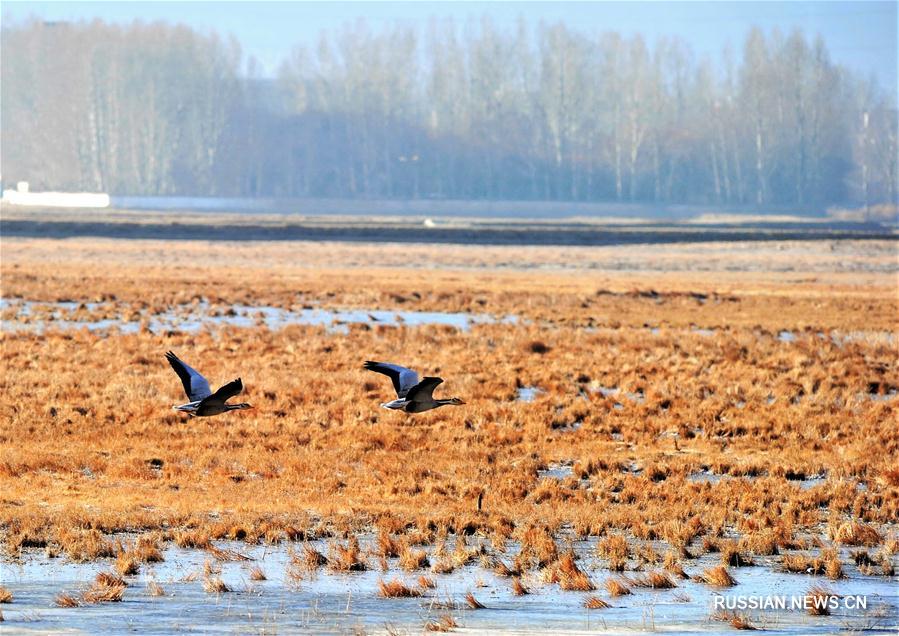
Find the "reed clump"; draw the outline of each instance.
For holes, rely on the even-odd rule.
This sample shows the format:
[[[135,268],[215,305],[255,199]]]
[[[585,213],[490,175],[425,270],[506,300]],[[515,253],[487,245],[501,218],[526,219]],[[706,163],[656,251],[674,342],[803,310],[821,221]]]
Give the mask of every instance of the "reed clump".
[[[387,582],[383,580],[379,580],[378,585],[380,597],[388,598],[407,598],[418,597],[422,595],[422,591],[414,587],[409,586],[397,578]]]
[[[207,593],[214,594],[218,594],[231,592],[231,590],[219,576],[209,576],[203,579],[203,588]]]
[[[436,632],[448,632],[459,626],[457,622],[450,614],[443,614],[436,620],[428,621],[424,627],[425,631]]]
[[[825,616],[830,615],[832,608],[838,603],[834,602],[840,597],[828,588],[816,585],[810,588],[806,593],[804,599],[804,603],[806,610],[810,615],[817,616]]]
[[[585,600],[583,604],[585,608],[590,609],[602,609],[610,607],[609,603],[598,597],[594,596],[590,596]]]
[[[615,578],[610,578],[605,581],[604,586],[611,597],[616,597],[630,595],[632,592],[629,586],[624,580]]]
[[[747,615],[738,613],[735,611],[719,610],[710,617],[714,620],[728,623],[733,628],[739,630],[755,630],[757,629],[752,623],[750,619]]]
[[[730,587],[736,584],[736,580],[731,576],[726,567],[720,565],[705,569],[701,574],[693,579],[711,586],[720,587]]]
[[[466,602],[471,609],[482,609],[487,606],[484,605],[475,598],[472,592],[468,592],[465,598]]]
[[[82,594],[82,602],[89,604],[93,604],[107,602],[119,602],[123,599],[125,590],[127,586],[124,580],[110,573],[104,572],[100,572],[91,587]]]
[[[357,537],[352,537],[346,545],[341,544],[338,542],[332,542],[329,547],[329,553],[327,559],[327,565],[332,571],[341,572],[355,572],[364,571],[369,568],[363,558],[359,543]]]
[[[81,604],[80,600],[75,596],[69,594],[61,593],[55,597],[54,602],[56,606],[63,608],[70,608],[79,607]]]

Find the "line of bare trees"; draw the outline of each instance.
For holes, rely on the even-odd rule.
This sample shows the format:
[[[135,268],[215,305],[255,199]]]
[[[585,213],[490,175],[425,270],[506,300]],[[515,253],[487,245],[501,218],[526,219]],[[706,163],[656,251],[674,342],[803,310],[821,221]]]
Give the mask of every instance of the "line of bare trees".
[[[34,21],[3,27],[2,42],[2,175],[6,183],[24,178],[39,188],[97,190],[120,194],[255,196],[427,197],[784,205],[818,208],[831,204],[897,202],[897,128],[895,95],[833,63],[822,39],[749,30],[740,55],[724,52],[718,61],[697,60],[687,44],[671,37],[649,45],[642,38],[610,33],[590,35],[559,24],[498,29],[487,19],[462,28],[448,21],[433,21],[423,29],[398,26],[374,32],[362,20],[321,38],[317,46],[295,48],[274,80],[258,78],[234,41],[167,24],[46,23]]]

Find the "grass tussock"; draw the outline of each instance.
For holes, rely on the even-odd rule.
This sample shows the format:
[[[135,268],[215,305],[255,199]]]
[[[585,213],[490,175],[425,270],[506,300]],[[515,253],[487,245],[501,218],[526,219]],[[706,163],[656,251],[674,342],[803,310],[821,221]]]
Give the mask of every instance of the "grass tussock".
[[[826,587],[818,586],[812,586],[806,593],[804,599],[804,603],[807,613],[814,616],[825,616],[830,615],[832,609],[836,604],[835,602],[839,597],[836,593]]]
[[[122,576],[131,576],[135,575],[139,572],[141,563],[135,554],[128,552],[121,552],[116,558],[114,565],[115,570]]]
[[[179,548],[185,548],[208,549],[212,547],[211,539],[208,533],[200,530],[179,530],[174,533],[173,541]]]
[[[604,586],[610,596],[615,597],[630,595],[632,592],[630,588],[625,581],[615,578],[610,578],[605,581]]]
[[[730,587],[736,585],[736,580],[731,576],[726,567],[720,565],[705,569],[701,574],[694,578],[700,582],[716,587]]]
[[[122,601],[126,587],[125,581],[109,573],[100,573],[96,578],[92,586],[82,594],[82,599],[84,603],[91,604],[110,602],[118,602]]]
[[[332,542],[329,547],[329,553],[327,559],[327,565],[330,570],[337,572],[355,572],[364,571],[369,568],[363,558],[359,543],[357,537],[352,537],[346,545],[336,542]]]
[[[728,623],[733,628],[739,630],[754,630],[758,629],[752,624],[748,615],[738,613],[734,611],[720,610],[711,616],[712,620]]]
[[[111,572],[99,572],[95,578],[95,584],[103,586],[117,586],[125,587],[129,584],[124,579]]]
[[[289,552],[292,563],[299,566],[304,570],[310,572],[314,572],[320,568],[328,564],[328,560],[323,554],[319,552],[310,544],[305,543],[299,555],[291,550]]]
[[[738,567],[754,565],[752,559],[747,555],[741,555],[737,542],[731,541],[727,541],[718,546],[721,556],[721,561],[724,566]]]
[[[486,606],[479,602],[474,596],[472,592],[468,592],[465,598],[466,602],[471,609],[484,609]]]
[[[255,565],[250,571],[249,576],[252,581],[264,581],[268,579],[261,567]]]
[[[602,599],[598,597],[594,596],[590,596],[585,600],[583,604],[585,608],[590,609],[600,609],[609,608],[610,604]]]
[[[557,582],[562,589],[568,591],[592,591],[596,589],[594,584],[590,579],[588,575],[579,568],[575,561],[575,557],[573,551],[566,551],[559,559],[557,563],[547,568],[549,572],[548,580],[552,582]]]
[[[521,596],[529,594],[529,590],[525,587],[520,578],[521,577],[513,577],[511,585],[513,595],[517,596]]]
[[[432,578],[424,575],[420,575],[417,580],[419,587],[423,589],[432,589],[436,588],[436,581]]]
[[[667,573],[659,571],[650,571],[650,572],[632,577],[631,580],[636,587],[642,587],[654,589],[671,589],[678,586]]]
[[[392,581],[386,582],[383,580],[379,580],[378,585],[379,591],[379,595],[385,598],[408,598],[419,597],[422,595],[422,591],[414,587],[409,586],[395,577]]]
[[[408,571],[413,571],[428,568],[430,564],[427,554],[424,550],[416,549],[404,545],[399,556],[399,565],[401,569]]]
[[[54,602],[56,606],[63,608],[71,608],[78,607],[82,604],[78,597],[69,594],[61,593],[55,597]]]
[[[852,521],[839,525],[836,529],[836,531],[832,533],[834,541],[845,545],[854,546],[875,546],[880,545],[883,541],[883,535],[875,528],[870,525],[856,521]]]
[[[7,588],[3,586],[0,586],[0,603],[11,603],[13,598],[12,592]]]
[[[214,594],[218,594],[227,593],[232,591],[219,576],[210,576],[203,579],[203,588],[207,593]]]
[[[147,583],[147,593],[151,596],[156,597],[160,597],[165,595],[165,591],[163,587],[156,581],[154,579],[150,579]]]
[[[434,632],[448,632],[459,626],[457,622],[450,614],[442,614],[437,620],[429,621],[424,626],[425,631]]]

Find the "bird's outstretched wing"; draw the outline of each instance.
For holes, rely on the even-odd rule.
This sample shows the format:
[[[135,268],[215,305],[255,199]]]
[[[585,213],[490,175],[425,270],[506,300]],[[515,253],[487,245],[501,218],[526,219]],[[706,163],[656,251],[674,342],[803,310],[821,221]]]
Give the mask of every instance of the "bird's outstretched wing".
[[[436,387],[443,382],[442,378],[436,377],[426,377],[409,390],[406,396],[407,401],[412,402],[426,402],[433,399],[432,393]]]
[[[239,394],[243,389],[242,380],[239,378],[224,385],[209,397],[208,399],[220,401],[223,403],[232,397]]]
[[[391,378],[394,387],[399,398],[406,397],[410,390],[419,383],[418,374],[412,370],[395,364],[382,362],[367,361],[363,364],[365,369],[377,372],[386,375]]]
[[[164,355],[181,380],[187,397],[192,401],[202,400],[212,394],[208,381],[199,373],[191,367],[179,359],[173,352],[169,351]]]

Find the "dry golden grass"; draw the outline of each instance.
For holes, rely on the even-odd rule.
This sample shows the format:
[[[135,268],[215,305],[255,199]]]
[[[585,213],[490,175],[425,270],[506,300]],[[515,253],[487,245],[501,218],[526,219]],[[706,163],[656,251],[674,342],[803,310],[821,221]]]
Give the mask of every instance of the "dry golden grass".
[[[258,566],[254,566],[250,571],[249,575],[251,580],[256,581],[263,581],[268,580],[263,570]]]
[[[720,610],[711,616],[712,620],[720,621],[729,623],[732,628],[739,630],[756,630],[757,628],[751,624],[750,618],[746,615],[735,612],[731,612],[724,610]]]
[[[55,605],[62,608],[70,608],[79,607],[81,604],[80,600],[76,597],[65,593],[60,593],[55,599]]]
[[[423,589],[431,589],[436,588],[436,581],[432,578],[424,575],[420,575],[417,580],[419,587]]]
[[[122,552],[116,557],[115,568],[118,573],[123,576],[129,576],[137,574],[140,568],[140,562],[137,558],[136,555],[130,552]]]
[[[466,602],[471,609],[482,609],[486,607],[480,602],[475,598],[472,592],[468,592],[465,598]]]
[[[736,580],[731,576],[726,567],[722,566],[716,566],[706,569],[699,575],[695,578],[699,581],[712,586],[719,587],[730,587],[736,584]]]
[[[430,564],[427,554],[424,550],[416,549],[412,548],[407,545],[403,545],[399,557],[399,565],[401,569],[408,571],[414,571],[420,569],[428,568]]]
[[[127,584],[120,578],[110,573],[99,573],[93,585],[82,594],[82,602],[89,604],[94,604],[104,602],[119,602],[122,600]]]
[[[0,586],[0,603],[12,603],[13,596],[9,589],[3,586]]]
[[[426,623],[424,627],[425,631],[438,632],[449,632],[459,625],[454,618],[449,614],[443,614],[435,621],[430,621]]]
[[[100,586],[117,587],[127,587],[127,582],[122,578],[110,572],[99,572],[95,578],[95,583]]]
[[[831,534],[834,540],[845,545],[856,546],[875,546],[880,545],[883,541],[883,536],[877,529],[869,525],[855,521],[840,524]]]
[[[379,580],[378,584],[380,596],[387,598],[407,598],[418,597],[422,595],[422,591],[414,587],[409,586],[397,578],[387,582],[383,580]]]
[[[362,552],[357,538],[353,535],[347,545],[343,545],[335,541],[330,544],[327,564],[330,569],[337,572],[342,572],[363,571],[369,568],[362,557]]]
[[[772,555],[827,543],[887,548],[899,509],[899,486],[892,460],[899,451],[896,398],[873,400],[899,386],[899,345],[877,333],[896,326],[895,274],[881,274],[879,255],[868,272],[829,271],[831,259],[864,264],[864,251],[817,256],[809,249],[789,275],[751,267],[749,254],[734,246],[742,273],[586,273],[577,257],[627,259],[627,251],[527,250],[529,261],[555,270],[488,269],[512,257],[516,250],[446,250],[433,258],[456,267],[476,258],[483,270],[399,268],[403,248],[388,248],[385,259],[394,269],[370,269],[379,252],[371,246],[312,246],[308,262],[294,264],[295,249],[272,245],[142,244],[4,240],[3,297],[101,303],[64,312],[72,318],[126,318],[192,310],[227,313],[233,304],[514,314],[518,324],[484,324],[463,332],[450,327],[349,325],[347,334],[330,334],[320,327],[292,326],[279,331],[258,327],[111,335],[50,329],[44,334],[5,330],[1,337],[6,374],[0,406],[0,512],[4,550],[10,557],[34,548],[84,561],[115,557],[118,575],[131,576],[170,545],[208,550],[216,559],[239,559],[241,552],[218,550],[212,542],[231,538],[252,544],[323,539],[330,543],[326,558],[306,544],[291,562],[300,570],[355,571],[397,556],[410,571],[429,566],[438,575],[480,560],[501,576],[519,577],[536,568],[547,569],[572,589],[592,589],[592,582],[574,563],[566,570],[559,530],[571,526],[580,538],[595,537],[603,568],[659,567],[659,556],[646,542],[662,539],[666,571],[683,577],[678,561],[713,545],[727,566],[741,565],[756,555]],[[172,348],[218,385],[240,374],[255,410],[187,421],[169,408],[184,399],[179,382],[160,355]],[[412,416],[377,408],[391,393],[390,383],[360,369],[363,359],[390,359],[445,378],[438,395],[459,395],[468,404]],[[785,569],[843,575],[839,557],[778,556]],[[541,479],[537,472],[556,462],[572,467],[573,477]],[[699,251],[665,251],[665,264],[697,262]],[[30,318],[4,311],[4,321],[50,319],[51,307],[37,308]],[[533,403],[515,401],[517,387],[540,387]],[[376,547],[363,553],[355,536],[375,531]],[[141,535],[126,548],[109,536],[128,530]],[[823,482],[805,490],[796,482],[803,475],[827,475]],[[780,329],[795,332],[795,342],[778,341]],[[428,249],[414,246],[409,254],[423,262]],[[521,545],[518,554],[504,554],[507,541]],[[418,546],[435,546],[429,558]]]
[[[150,596],[159,597],[165,595],[165,591],[159,583],[153,579],[149,579],[147,583],[147,592]]]
[[[613,578],[610,578],[605,581],[604,585],[610,596],[615,597],[627,595],[631,595],[632,591],[625,581]]]
[[[222,579],[216,576],[205,577],[203,581],[203,587],[206,592],[217,594],[231,592],[231,589],[226,585]]]
[[[574,551],[566,551],[554,565],[547,568],[550,572],[549,577],[552,582],[558,582],[562,590],[573,591],[592,591],[596,589],[595,586],[588,576],[576,565]]]
[[[833,601],[831,600],[839,597],[833,591],[827,588],[819,586],[814,586],[807,591],[805,598],[805,606],[808,613],[814,616],[823,616],[830,615],[830,608]]]
[[[521,581],[520,577],[513,577],[511,587],[512,587],[512,591],[515,596],[521,596],[529,594],[529,591]]]
[[[677,584],[673,581],[669,575],[663,572],[656,571],[652,571],[645,574],[636,575],[630,579],[636,587],[644,587],[654,589],[669,589],[677,587]]]
[[[609,603],[596,596],[591,596],[586,599],[583,604],[585,608],[590,609],[602,609],[610,607]]]

